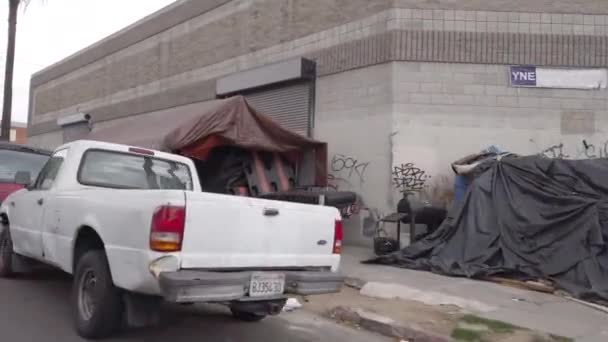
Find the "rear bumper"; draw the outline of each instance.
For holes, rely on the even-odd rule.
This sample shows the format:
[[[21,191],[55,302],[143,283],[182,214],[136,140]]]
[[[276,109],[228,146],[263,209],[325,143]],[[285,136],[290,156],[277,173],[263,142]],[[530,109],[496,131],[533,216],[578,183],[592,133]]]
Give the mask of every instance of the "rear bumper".
[[[251,300],[259,301],[277,299],[277,297],[268,298],[260,297],[252,298],[248,296],[249,286],[252,272],[214,272],[181,270],[176,272],[162,272],[159,277],[159,283],[162,295],[166,301],[179,303],[188,302],[223,302],[228,301]],[[271,273],[285,273],[285,294],[304,295],[313,295],[339,292],[344,282],[344,277],[338,274],[330,272],[320,272],[296,271],[276,272]]]

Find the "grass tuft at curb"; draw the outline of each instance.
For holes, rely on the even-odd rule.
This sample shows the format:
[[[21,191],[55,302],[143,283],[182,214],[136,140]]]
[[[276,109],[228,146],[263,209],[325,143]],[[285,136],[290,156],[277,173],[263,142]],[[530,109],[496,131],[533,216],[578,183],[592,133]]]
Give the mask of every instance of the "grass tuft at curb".
[[[388,317],[371,312],[366,311],[362,309],[357,309],[341,306],[329,310],[328,315],[331,318],[344,323],[358,327],[390,337],[397,338],[402,340],[422,342],[444,342],[451,341],[451,337],[438,335],[424,331],[414,326],[407,326],[398,323]]]
[[[482,342],[501,341],[505,338],[511,335],[520,335],[519,339],[523,341],[536,342],[573,342],[573,340],[565,337],[537,333],[524,328],[500,321],[482,318],[474,315],[464,315],[459,321],[458,325],[452,332],[451,336],[455,341],[472,342]]]

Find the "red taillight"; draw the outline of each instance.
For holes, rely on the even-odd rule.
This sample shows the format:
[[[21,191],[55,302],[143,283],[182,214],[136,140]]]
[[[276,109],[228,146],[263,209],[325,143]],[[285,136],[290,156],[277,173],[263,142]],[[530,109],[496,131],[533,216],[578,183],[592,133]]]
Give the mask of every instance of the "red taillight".
[[[164,252],[175,252],[181,250],[184,229],[185,221],[185,208],[176,206],[161,206],[155,210],[152,218],[150,236],[150,249],[155,251]]]
[[[342,223],[339,219],[335,221],[334,234],[333,253],[336,254],[340,254],[342,249],[342,244],[343,232]]]
[[[132,147],[129,148],[129,152],[130,152],[138,154],[154,156],[155,155],[154,151],[149,150],[140,148]]]

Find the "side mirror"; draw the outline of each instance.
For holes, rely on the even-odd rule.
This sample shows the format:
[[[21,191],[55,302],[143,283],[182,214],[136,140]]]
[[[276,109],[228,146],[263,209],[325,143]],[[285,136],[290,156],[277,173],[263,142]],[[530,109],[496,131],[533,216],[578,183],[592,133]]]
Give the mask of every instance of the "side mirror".
[[[24,185],[22,186],[27,187],[30,185],[31,181],[31,176],[30,172],[26,171],[17,171],[15,175],[14,183],[20,185]]]

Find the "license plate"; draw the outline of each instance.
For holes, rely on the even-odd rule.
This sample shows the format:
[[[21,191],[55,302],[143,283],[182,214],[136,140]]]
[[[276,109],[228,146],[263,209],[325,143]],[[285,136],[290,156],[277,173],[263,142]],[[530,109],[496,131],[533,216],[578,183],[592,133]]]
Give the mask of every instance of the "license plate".
[[[276,273],[253,273],[251,277],[250,284],[249,293],[250,297],[267,297],[279,295],[282,295],[284,291],[285,278],[284,274]]]

